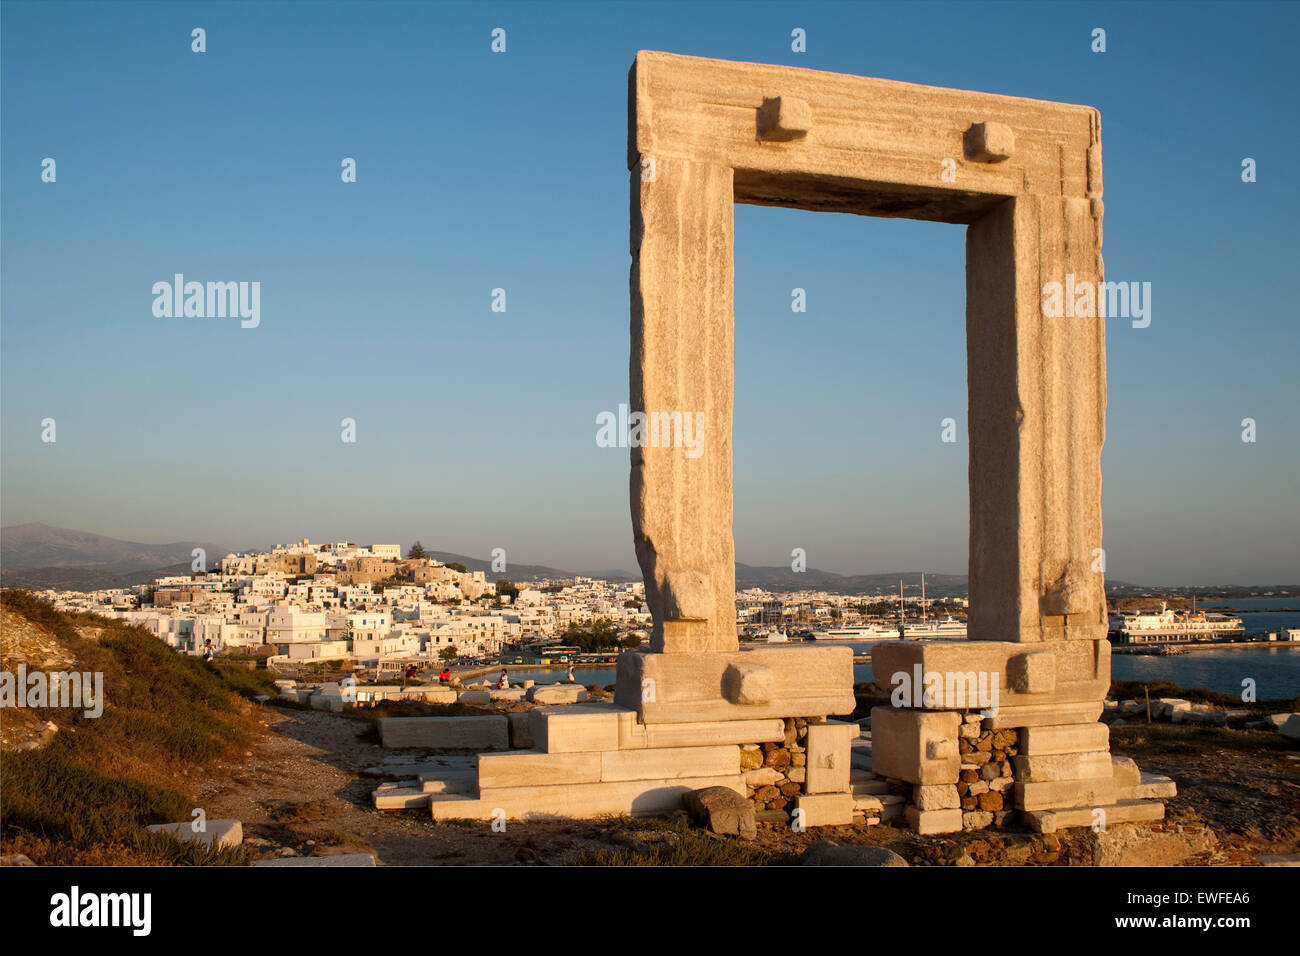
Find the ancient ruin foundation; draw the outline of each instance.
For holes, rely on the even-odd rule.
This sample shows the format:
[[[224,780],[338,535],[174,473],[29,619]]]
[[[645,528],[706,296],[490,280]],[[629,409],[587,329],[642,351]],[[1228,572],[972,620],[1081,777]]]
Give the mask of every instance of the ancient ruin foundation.
[[[1102,279],[1102,171],[1099,115],[1085,107],[790,68],[640,52],[630,74],[631,265],[631,410],[703,413],[702,455],[666,443],[632,448],[630,487],[634,540],[655,625],[648,652],[621,656],[614,703],[536,709],[530,715],[531,751],[482,755],[475,793],[432,795],[433,817],[582,816],[677,809],[688,791],[714,786],[732,789],[764,813],[797,812],[803,826],[901,819],[924,833],[997,825],[1015,811],[1036,830],[1160,818],[1173,785],[1109,755],[1107,727],[1098,721],[1110,679],[1101,549],[1101,460],[1105,406],[1104,320],[1046,318],[1041,293],[1048,282],[1096,283]],[[844,647],[791,646],[738,649],[732,526],[733,208],[735,202],[939,221],[967,226],[967,329],[970,461],[970,641],[889,641],[873,649],[873,669],[882,688],[897,674],[916,675],[917,691],[901,705],[873,710],[869,746],[854,725],[828,719],[854,711],[852,652]],[[975,686],[997,687],[995,707],[973,699]]]

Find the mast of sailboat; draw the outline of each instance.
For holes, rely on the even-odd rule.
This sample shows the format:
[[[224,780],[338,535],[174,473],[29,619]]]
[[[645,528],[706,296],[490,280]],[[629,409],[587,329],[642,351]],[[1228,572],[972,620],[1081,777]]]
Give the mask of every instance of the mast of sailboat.
[[[925,589],[924,574],[922,571],[921,576],[922,615],[922,624],[923,630],[926,623],[926,606]]]
[[[904,639],[905,629],[905,616],[903,592],[903,581],[900,577],[899,634],[900,639]]]

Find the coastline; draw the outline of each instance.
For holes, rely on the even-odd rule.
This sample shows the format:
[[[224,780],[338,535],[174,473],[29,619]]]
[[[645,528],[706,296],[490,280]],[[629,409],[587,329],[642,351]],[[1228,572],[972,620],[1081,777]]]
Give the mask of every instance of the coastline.
[[[1294,641],[1256,641],[1206,642],[1154,642],[1146,644],[1126,645],[1112,645],[1112,654],[1135,654],[1150,653],[1149,648],[1159,648],[1174,647],[1188,650],[1199,649],[1238,648],[1300,648],[1300,642]]]

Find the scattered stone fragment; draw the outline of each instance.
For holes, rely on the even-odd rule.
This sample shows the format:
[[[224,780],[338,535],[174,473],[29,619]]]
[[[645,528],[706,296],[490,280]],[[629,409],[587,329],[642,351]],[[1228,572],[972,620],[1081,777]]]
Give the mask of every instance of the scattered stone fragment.
[[[683,798],[686,810],[692,819],[707,826],[711,831],[720,835],[738,835],[746,839],[754,839],[756,835],[755,809],[751,803],[730,788],[718,786],[689,791]]]
[[[905,859],[892,851],[882,847],[852,845],[842,846],[829,841],[817,841],[808,846],[800,858],[800,864],[806,866],[849,866],[896,867],[909,865]]]

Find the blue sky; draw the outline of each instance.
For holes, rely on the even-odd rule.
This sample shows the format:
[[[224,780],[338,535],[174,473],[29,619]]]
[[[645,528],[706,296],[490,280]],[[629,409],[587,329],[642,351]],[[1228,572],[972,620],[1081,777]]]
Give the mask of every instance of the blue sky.
[[[1093,105],[1101,109],[1105,152],[1107,278],[1153,283],[1151,327],[1108,319],[1109,432],[1102,462],[1109,576],[1146,584],[1300,581],[1300,435],[1296,391],[1297,74],[1295,5],[847,4],[91,4],[6,2],[0,19],[3,169],[0,521],[40,521],[139,541],[202,539],[240,548],[300,537],[400,542],[570,568],[633,568],[625,450],[596,447],[596,416],[628,398],[626,72],[638,49],[757,61]],[[736,207],[735,531],[739,561],[788,565],[792,547],[806,548],[809,565],[847,573],[910,569],[964,573],[967,547],[963,229],[952,225]],[[156,319],[151,286],[179,271],[191,279],[261,281],[261,327],[241,330],[237,319]],[[939,442],[942,418],[958,419],[960,442]],[[340,182],[341,158],[357,159],[358,182]],[[1241,158],[1257,159],[1258,183],[1240,181]],[[808,312],[790,312],[791,288],[807,289]],[[1092,28],[1107,29],[1107,53],[1090,52]],[[41,183],[42,158],[57,159],[57,183]],[[207,53],[190,52],[192,28],[207,30]],[[790,51],[792,28],[807,30],[807,53]],[[342,418],[357,420],[357,442],[340,441]],[[508,31],[505,54],[489,50],[494,27]],[[1242,418],[1257,420],[1258,441],[1241,442]],[[57,443],[41,442],[43,418],[57,420]],[[507,290],[507,312],[489,309],[496,287]]]

